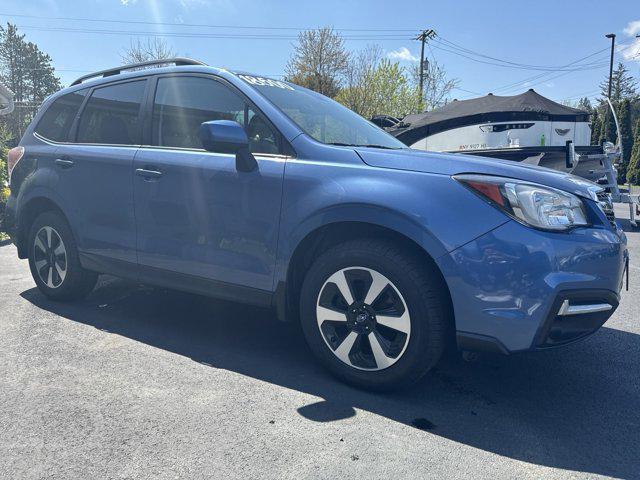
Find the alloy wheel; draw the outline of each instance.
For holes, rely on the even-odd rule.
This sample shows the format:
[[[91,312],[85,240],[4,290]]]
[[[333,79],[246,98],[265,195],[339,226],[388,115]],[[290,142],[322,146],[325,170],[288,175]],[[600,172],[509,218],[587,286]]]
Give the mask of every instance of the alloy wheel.
[[[320,290],[316,305],[316,315],[319,330],[325,342],[336,357],[346,364],[357,369],[375,371],[388,368],[399,360],[407,347],[411,331],[410,315],[405,300],[397,287],[386,277],[373,269],[353,266],[339,270],[329,277]]]
[[[49,287],[53,289],[58,287],[63,283],[67,273],[67,254],[65,246],[58,232],[50,226],[44,226],[36,233],[34,241],[34,261],[35,269],[41,281]]]

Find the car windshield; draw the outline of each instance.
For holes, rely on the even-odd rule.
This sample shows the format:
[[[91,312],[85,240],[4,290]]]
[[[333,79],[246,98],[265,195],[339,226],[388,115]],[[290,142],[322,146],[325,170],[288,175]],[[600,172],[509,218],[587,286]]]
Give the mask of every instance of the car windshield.
[[[392,149],[408,148],[404,144],[380,128],[344,106],[325,96],[299,86],[285,82],[247,75],[237,75],[243,80],[250,84],[282,111],[306,133],[318,141],[327,144],[349,146],[365,146]]]

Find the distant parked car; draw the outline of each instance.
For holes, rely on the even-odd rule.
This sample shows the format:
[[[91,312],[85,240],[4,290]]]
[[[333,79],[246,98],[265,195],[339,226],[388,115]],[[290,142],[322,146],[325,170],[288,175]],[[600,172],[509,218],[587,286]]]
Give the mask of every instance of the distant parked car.
[[[46,101],[9,158],[11,192],[5,223],[21,258],[28,258],[33,278],[44,295],[57,300],[77,299],[92,291],[99,273],[108,273],[152,284],[274,308],[280,320],[300,321],[311,350],[330,371],[347,382],[364,388],[387,389],[413,383],[437,362],[448,343],[465,350],[490,350],[504,353],[551,348],[583,338],[598,329],[616,309],[627,255],[625,234],[607,218],[597,200],[598,185],[562,173],[476,157],[413,151],[368,121],[326,97],[289,83],[210,67],[185,59],[174,59],[167,68],[139,69],[147,64],[122,67],[81,78]]]

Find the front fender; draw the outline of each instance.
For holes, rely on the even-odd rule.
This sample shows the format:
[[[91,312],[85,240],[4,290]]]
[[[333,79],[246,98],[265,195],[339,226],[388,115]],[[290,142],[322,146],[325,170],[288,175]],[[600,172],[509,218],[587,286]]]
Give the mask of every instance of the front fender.
[[[283,236],[278,246],[278,264],[276,270],[276,279],[284,282],[288,269],[290,260],[299,245],[308,235],[321,228],[333,224],[345,222],[354,222],[365,223],[395,231],[407,237],[419,245],[432,255],[439,256],[444,255],[447,251],[439,240],[413,219],[383,206],[360,203],[327,206],[313,213]]]
[[[351,151],[352,157],[336,162],[317,162],[294,159],[287,161],[285,174],[276,270],[275,285],[286,280],[289,262],[300,242],[314,230],[336,222],[362,222],[387,228],[411,239],[435,259],[508,221],[506,216],[479,198],[448,176],[378,168],[367,166]]]

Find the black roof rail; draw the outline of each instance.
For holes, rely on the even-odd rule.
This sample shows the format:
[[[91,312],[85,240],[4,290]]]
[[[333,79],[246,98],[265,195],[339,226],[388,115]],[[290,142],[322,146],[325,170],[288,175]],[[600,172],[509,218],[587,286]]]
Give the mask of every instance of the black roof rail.
[[[120,74],[124,71],[136,69],[140,69],[146,67],[167,65],[168,64],[173,64],[177,66],[192,65],[206,65],[205,63],[192,59],[180,57],[176,57],[174,58],[160,59],[143,62],[129,64],[110,69],[103,70],[82,76],[71,83],[71,86],[78,85],[85,81],[93,78],[102,77],[102,78]]]

